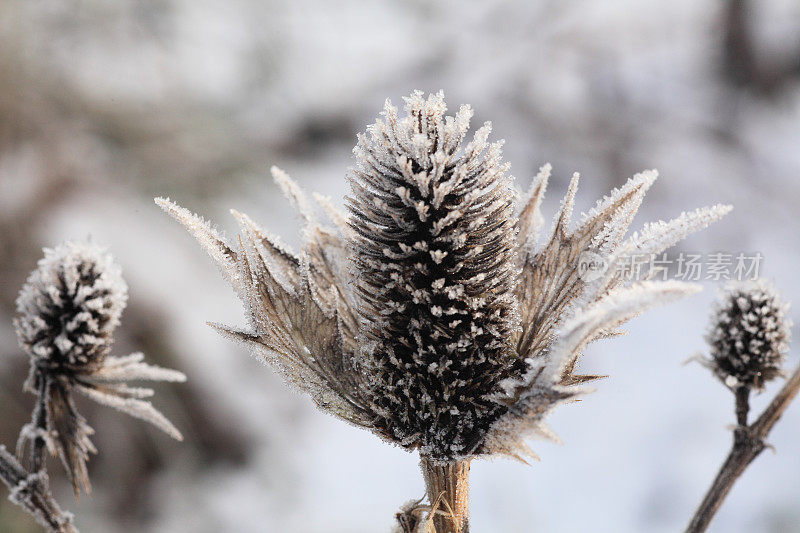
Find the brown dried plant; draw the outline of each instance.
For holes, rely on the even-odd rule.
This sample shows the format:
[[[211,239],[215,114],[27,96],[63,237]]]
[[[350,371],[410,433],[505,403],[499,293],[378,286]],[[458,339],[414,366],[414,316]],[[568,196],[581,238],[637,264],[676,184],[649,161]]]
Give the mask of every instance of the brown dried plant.
[[[70,514],[62,512],[50,493],[44,451],[48,450],[61,459],[77,498],[81,485],[88,494],[90,485],[86,463],[91,453],[98,453],[90,439],[94,431],[76,409],[73,397],[76,392],[93,400],[154,424],[177,440],[182,440],[181,433],[145,399],[153,395],[153,389],[128,386],[127,381],[141,380],[182,382],[186,377],[180,372],[145,364],[141,352],[119,357],[110,355],[114,332],[127,301],[127,289],[119,266],[108,252],[93,244],[68,241],[52,249],[45,249],[45,255],[24,285],[17,300],[18,316],[14,322],[21,348],[30,356],[30,375],[23,388],[37,396],[31,422],[20,431],[16,457],[0,446],[0,477],[11,491],[11,499],[28,511],[48,530],[63,533],[76,531]]]
[[[488,143],[490,124],[481,127],[465,145],[472,110],[466,105],[448,117],[442,93],[426,97],[417,91],[406,99],[405,117],[388,100],[382,115],[357,141],[346,214],[318,195],[313,196],[333,224],[319,222],[310,198],[282,170],[272,168],[273,177],[298,210],[304,222],[304,248],[294,253],[245,215],[233,211],[241,226],[240,238],[231,242],[204,220],[164,198],[155,201],[188,229],[215,260],[246,306],[250,324],[246,330],[213,324],[221,334],[245,344],[293,385],[309,394],[320,408],[391,443],[420,453],[429,498],[429,519],[417,520],[414,506],[403,513],[403,531],[422,530],[428,522],[440,533],[468,531],[468,463],[479,456],[504,455],[518,458],[535,455],[524,442],[532,434],[556,439],[543,420],[553,408],[587,391],[582,385],[598,376],[580,375],[575,366],[587,343],[619,334],[619,326],[647,309],[695,292],[697,286],[673,281],[626,280],[621,267],[637,256],[660,253],[691,233],[722,217],[731,207],[717,206],[686,213],[669,222],[653,223],[626,240],[625,234],[647,191],[656,179],[656,171],[642,172],[603,199],[574,226],[571,221],[579,177],[575,174],[549,233],[540,241],[545,224],[540,208],[550,173],[549,165],[542,168],[529,192],[518,203],[507,163],[502,163],[501,142]],[[581,264],[594,259],[605,267],[600,270],[581,270]]]

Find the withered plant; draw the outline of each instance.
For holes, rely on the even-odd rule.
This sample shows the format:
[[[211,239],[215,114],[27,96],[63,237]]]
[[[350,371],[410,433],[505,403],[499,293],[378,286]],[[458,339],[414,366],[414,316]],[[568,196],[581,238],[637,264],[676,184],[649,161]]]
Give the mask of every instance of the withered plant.
[[[18,315],[14,322],[20,346],[30,356],[30,374],[23,388],[37,396],[31,422],[21,429],[15,456],[0,445],[0,477],[11,492],[11,500],[21,506],[49,531],[60,533],[77,532],[71,515],[61,510],[50,491],[45,450],[60,458],[77,497],[81,488],[88,493],[91,489],[86,463],[90,454],[97,452],[89,437],[95,432],[76,409],[73,397],[76,392],[99,403],[152,423],[177,440],[182,440],[181,433],[145,399],[153,395],[153,389],[128,386],[128,381],[142,380],[183,382],[186,377],[180,372],[146,364],[141,352],[119,357],[110,355],[114,332],[127,302],[127,288],[118,265],[107,251],[93,244],[68,241],[52,249],[45,249],[45,255],[24,285],[17,300]]]
[[[660,253],[691,233],[722,217],[731,207],[719,205],[686,213],[671,221],[649,224],[629,238],[624,237],[646,193],[657,177],[655,171],[642,172],[599,202],[575,225],[571,219],[579,179],[576,173],[548,232],[540,208],[551,169],[544,165],[529,191],[519,202],[501,154],[501,142],[488,143],[491,126],[486,123],[465,143],[472,111],[467,105],[448,117],[442,93],[427,96],[417,91],[405,100],[405,117],[387,100],[382,116],[357,139],[346,213],[336,209],[328,198],[313,196],[332,224],[321,223],[310,198],[284,172],[273,167],[272,176],[298,210],[304,222],[304,246],[294,253],[245,215],[233,211],[241,226],[240,237],[230,242],[208,222],[166,199],[155,199],[163,209],[184,225],[211,255],[246,307],[250,324],[246,330],[213,324],[220,333],[246,345],[294,386],[309,394],[320,408],[391,443],[419,453],[429,502],[406,504],[397,518],[400,531],[466,532],[468,528],[468,474],[471,460],[496,454],[520,458],[534,455],[524,441],[532,435],[556,438],[543,419],[557,405],[572,401],[587,391],[583,384],[598,377],[577,372],[577,360],[588,343],[620,334],[619,326],[649,308],[698,291],[695,285],[674,281],[628,280],[622,267],[639,256]],[[600,258],[605,268],[585,274],[578,265],[584,257]]]
[[[763,392],[767,382],[786,375],[783,367],[790,344],[792,323],[787,316],[789,305],[784,303],[773,285],[763,280],[752,280],[744,283],[732,283],[727,288],[712,312],[710,327],[706,339],[710,348],[710,359],[700,359],[734,395],[736,424],[733,429],[733,443],[729,453],[687,528],[687,533],[700,533],[706,530],[736,481],[761,452],[769,446],[765,440],[790,403],[800,391],[800,367],[798,367],[755,421],[749,423],[750,397],[752,392]]]

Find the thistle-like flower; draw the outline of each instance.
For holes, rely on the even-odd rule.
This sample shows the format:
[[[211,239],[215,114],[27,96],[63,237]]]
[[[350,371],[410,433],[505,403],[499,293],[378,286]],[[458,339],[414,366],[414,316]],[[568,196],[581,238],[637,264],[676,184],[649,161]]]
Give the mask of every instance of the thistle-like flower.
[[[243,342],[327,411],[441,465],[496,453],[519,457],[530,452],[523,441],[533,433],[551,436],[542,419],[556,405],[581,393],[580,384],[595,377],[576,374],[576,361],[588,342],[617,334],[619,325],[650,307],[696,291],[696,286],[676,282],[624,281],[618,267],[635,256],[660,253],[687,235],[722,217],[731,208],[724,206],[700,209],[669,222],[651,224],[628,240],[623,238],[645,194],[656,178],[655,171],[643,172],[602,200],[573,228],[570,221],[579,178],[574,175],[550,233],[537,245],[544,224],[540,209],[551,167],[543,167],[515,215],[516,194],[501,155],[501,142],[489,143],[490,124],[483,125],[465,145],[472,110],[467,106],[448,117],[442,93],[425,97],[418,91],[406,99],[406,117],[387,101],[382,117],[358,138],[346,214],[335,208],[328,198],[314,197],[334,225],[321,224],[307,195],[281,170],[272,168],[273,177],[299,211],[305,223],[303,251],[295,255],[243,214],[232,212],[242,226],[239,240],[231,244],[206,221],[164,198],[155,201],[195,235],[239,294],[248,312],[251,328],[243,330],[214,325],[223,334]],[[605,270],[581,277],[578,266],[584,251],[603,260]]]
[[[791,336],[791,322],[786,316],[789,305],[782,302],[773,285],[763,280],[730,284],[712,312],[711,324],[706,339],[710,346],[711,360],[706,363],[720,380],[732,389],[740,387],[757,390],[763,390],[765,383],[779,376],[789,348]]]
[[[132,380],[185,381],[183,373],[145,364],[141,352],[122,357],[110,356],[113,334],[127,301],[127,287],[112,256],[103,249],[91,244],[76,242],[66,242],[52,249],[45,249],[45,255],[24,285],[17,300],[18,317],[14,321],[21,348],[30,356],[30,373],[24,389],[38,395],[38,402],[31,423],[21,431],[17,455],[21,457],[26,446],[46,446],[61,459],[77,494],[81,484],[88,493],[90,489],[86,466],[89,453],[97,453],[90,440],[93,430],[75,408],[73,392],[78,392],[99,403],[110,406],[155,425],[177,439],[182,440],[180,432],[145,399],[154,393],[148,388],[129,387],[125,382]]]

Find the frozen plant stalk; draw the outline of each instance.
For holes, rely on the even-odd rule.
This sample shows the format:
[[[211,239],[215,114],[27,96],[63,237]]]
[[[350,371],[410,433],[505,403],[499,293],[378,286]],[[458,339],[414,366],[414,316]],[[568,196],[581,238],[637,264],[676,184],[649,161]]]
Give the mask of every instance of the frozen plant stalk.
[[[247,344],[290,382],[308,393],[320,408],[404,448],[420,452],[430,506],[407,506],[401,516],[404,531],[466,532],[468,528],[467,502],[469,461],[488,455],[533,456],[524,440],[534,434],[555,438],[543,422],[550,409],[583,393],[581,384],[595,377],[575,373],[577,359],[588,342],[615,334],[622,323],[651,307],[697,291],[695,286],[676,282],[624,281],[617,267],[634,255],[659,253],[729,212],[727,205],[700,209],[667,223],[652,224],[626,241],[624,236],[646,192],[657,177],[654,171],[643,172],[602,200],[575,227],[570,223],[579,178],[575,174],[548,236],[536,244],[544,225],[540,207],[551,169],[545,165],[518,208],[507,163],[502,163],[501,142],[489,143],[490,125],[486,124],[465,144],[472,111],[467,105],[448,117],[442,93],[426,97],[419,91],[406,98],[405,117],[388,100],[381,118],[358,138],[346,213],[336,210],[326,198],[314,196],[334,225],[320,223],[308,196],[283,172],[273,167],[273,177],[300,212],[305,224],[305,245],[299,254],[291,252],[245,215],[233,212],[241,226],[241,238],[232,245],[207,222],[163,198],[155,201],[192,232],[220,266],[248,309],[251,328],[244,330],[215,325],[222,334]],[[583,251],[601,256],[609,268],[590,277],[579,275],[578,264]]]
[[[700,360],[735,394],[735,414],[737,423],[733,432],[733,442],[729,454],[687,527],[687,533],[700,533],[705,531],[736,481],[745,470],[766,447],[765,439],[800,389],[800,366],[796,369],[759,417],[751,424],[748,419],[750,408],[749,402],[751,391],[763,392],[765,383],[785,374],[782,368],[790,345],[792,323],[787,316],[789,305],[783,302],[777,290],[764,279],[730,284],[713,310],[709,332],[706,339],[710,347],[710,359]]]
[[[0,446],[0,476],[11,491],[11,499],[27,510],[46,528],[59,533],[74,532],[70,515],[63,513],[50,494],[44,454],[46,449],[61,459],[77,496],[81,487],[88,493],[90,486],[86,463],[90,454],[97,452],[90,439],[94,431],[77,411],[73,398],[76,392],[93,400],[154,424],[174,438],[182,440],[180,432],[145,399],[153,395],[152,389],[128,386],[130,380],[185,381],[185,376],[180,372],[145,364],[141,353],[118,357],[110,355],[114,332],[127,301],[127,288],[118,265],[110,254],[98,246],[79,242],[66,242],[46,252],[23,287],[17,300],[18,315],[14,322],[20,346],[30,356],[30,374],[23,388],[37,396],[31,422],[20,431],[16,458]]]

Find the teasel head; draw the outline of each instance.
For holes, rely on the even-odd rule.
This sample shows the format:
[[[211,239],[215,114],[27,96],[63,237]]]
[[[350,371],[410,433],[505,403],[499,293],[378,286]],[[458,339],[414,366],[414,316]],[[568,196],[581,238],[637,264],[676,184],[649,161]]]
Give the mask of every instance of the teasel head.
[[[246,306],[251,326],[245,330],[214,325],[222,334],[245,343],[290,382],[311,395],[317,406],[440,465],[490,455],[533,456],[524,440],[535,435],[556,438],[543,421],[552,408],[586,391],[582,384],[597,377],[578,374],[577,361],[588,342],[620,334],[619,326],[650,307],[697,291],[697,286],[683,283],[624,279],[620,266],[635,256],[658,254],[692,232],[722,217],[731,207],[718,206],[685,213],[673,221],[654,223],[626,240],[625,233],[657,173],[647,170],[603,199],[575,225],[571,220],[579,176],[574,175],[550,231],[540,239],[545,223],[540,208],[551,170],[543,166],[528,193],[519,201],[498,142],[490,143],[488,122],[467,141],[471,109],[465,105],[448,117],[443,95],[415,93],[405,99],[405,116],[387,100],[382,116],[357,141],[346,211],[337,210],[329,199],[316,195],[313,202],[284,172],[273,167],[273,177],[299,211],[304,223],[304,246],[298,254],[291,251],[245,215],[233,211],[241,226],[240,238],[230,242],[208,222],[164,198],[155,199],[161,207],[190,230],[215,260]],[[601,259],[606,268],[590,276],[581,275],[579,264],[586,253]],[[330,225],[318,220],[314,202],[327,214]]]
[[[14,322],[20,346],[30,357],[30,372],[24,388],[38,396],[32,422],[22,430],[18,444],[18,456],[24,456],[26,444],[35,448],[43,444],[60,457],[77,493],[81,484],[88,493],[90,488],[86,465],[89,454],[97,452],[90,439],[94,431],[76,409],[73,396],[76,391],[91,399],[152,423],[178,440],[182,438],[177,429],[145,399],[154,393],[151,389],[130,387],[125,383],[130,380],[185,381],[185,376],[179,372],[145,364],[141,353],[120,357],[110,355],[114,332],[127,302],[127,286],[122,277],[120,267],[105,249],[90,243],[67,241],[52,249],[45,249],[45,255],[22,288],[16,303],[18,314]]]
[[[772,284],[760,279],[743,282],[735,282],[728,285],[713,311],[709,330],[706,336],[710,349],[711,360],[706,363],[714,372],[717,377],[731,389],[743,388],[762,391],[766,383],[782,375],[782,367],[789,349],[792,323],[787,316],[789,305],[782,301],[779,294]]]

